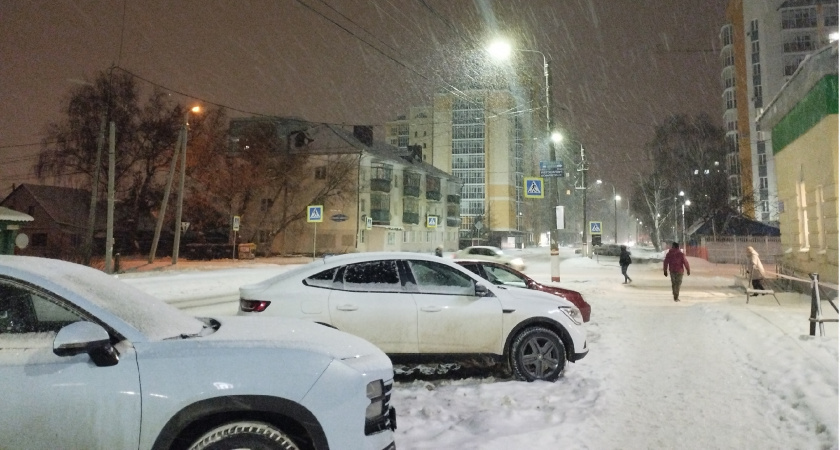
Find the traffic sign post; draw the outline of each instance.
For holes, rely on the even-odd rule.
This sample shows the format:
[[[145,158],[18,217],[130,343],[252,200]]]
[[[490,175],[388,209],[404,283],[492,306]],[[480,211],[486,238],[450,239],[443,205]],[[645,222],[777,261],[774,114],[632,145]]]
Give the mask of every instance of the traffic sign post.
[[[307,222],[315,224],[314,228],[313,239],[313,260],[316,256],[317,227],[317,223],[323,222],[323,205],[309,205],[307,208]]]
[[[524,177],[524,194],[525,198],[544,198],[544,179],[539,177]]]

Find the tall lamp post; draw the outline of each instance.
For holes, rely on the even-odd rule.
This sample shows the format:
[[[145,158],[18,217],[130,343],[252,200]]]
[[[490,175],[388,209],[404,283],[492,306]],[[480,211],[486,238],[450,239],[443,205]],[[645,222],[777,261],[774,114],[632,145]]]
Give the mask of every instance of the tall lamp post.
[[[686,238],[685,215],[685,207],[691,205],[691,201],[689,200],[685,200],[681,206],[682,214],[682,234],[684,242]],[[684,249],[686,252],[687,250],[687,243],[685,242],[683,243]]]
[[[560,134],[552,134],[553,124],[551,114],[550,79],[549,68],[549,60],[543,52],[536,50],[513,48],[506,40],[498,39],[490,44],[487,49],[488,53],[495,59],[506,60],[510,58],[510,54],[514,51],[525,53],[536,53],[543,57],[543,72],[545,80],[545,108],[546,136],[549,147],[549,159],[552,163],[556,161],[556,149],[555,144],[560,140]],[[556,227],[556,223],[550,228],[551,277],[552,281],[560,281],[559,276],[559,247],[558,243],[559,231]],[[551,201],[551,195],[549,195],[548,207],[551,212],[550,219],[555,217],[554,203],[559,203],[560,195],[560,184],[558,180],[556,183],[556,201]]]
[[[621,200],[621,196],[617,195],[615,187],[612,183],[608,183],[612,187],[614,202],[614,240],[617,245],[618,241],[618,237],[617,218],[617,202]],[[603,181],[599,179],[595,182],[602,185]]]
[[[674,234],[675,236],[674,241],[678,243],[680,242],[678,219],[677,213],[678,197],[674,197]],[[678,193],[679,197],[684,197],[685,194],[683,190]]]
[[[195,106],[185,112],[184,121],[182,127],[182,148],[180,154],[181,165],[180,170],[179,187],[178,200],[175,219],[175,226],[173,247],[172,256],[172,265],[177,264],[179,253],[180,240],[182,223],[181,221],[182,217],[185,177],[185,170],[187,159],[186,155],[187,150],[188,125],[190,112],[196,113],[200,112],[200,106]]]

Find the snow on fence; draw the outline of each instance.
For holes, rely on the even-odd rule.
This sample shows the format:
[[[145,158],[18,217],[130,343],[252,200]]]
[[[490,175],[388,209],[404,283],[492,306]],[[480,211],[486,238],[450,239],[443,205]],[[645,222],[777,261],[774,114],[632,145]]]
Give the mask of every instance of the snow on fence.
[[[689,256],[701,257],[713,263],[738,264],[742,262],[748,246],[752,246],[759,254],[763,262],[767,264],[775,264],[777,255],[782,255],[780,237],[766,236],[705,236],[700,239],[699,247],[689,247]]]

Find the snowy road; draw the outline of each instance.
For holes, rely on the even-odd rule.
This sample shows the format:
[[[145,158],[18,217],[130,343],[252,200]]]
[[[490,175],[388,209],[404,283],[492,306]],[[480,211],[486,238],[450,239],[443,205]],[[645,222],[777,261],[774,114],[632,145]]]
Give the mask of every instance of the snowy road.
[[[836,324],[826,324],[828,337],[808,337],[809,298],[794,293],[779,294],[781,305],[763,296],[746,303],[731,266],[717,266],[692,258],[692,276],[686,278],[679,303],[672,302],[669,283],[658,264],[634,264],[629,271],[634,283],[623,286],[615,258],[570,258],[561,263],[561,286],[581,291],[594,310],[588,328],[590,354],[578,363],[569,365],[563,378],[555,383],[523,383],[505,379],[481,378],[397,382],[392,402],[398,411],[397,445],[402,449],[696,449],[838,449],[838,345]],[[226,295],[235,300],[236,286],[268,277],[282,269],[269,267],[193,273],[160,274],[125,277],[130,283],[190,307],[201,292],[212,292],[216,302]],[[549,279],[547,260],[540,255],[529,262],[529,274],[542,281]],[[209,307],[221,311],[235,310],[235,304]],[[825,304],[826,314],[835,312]]]

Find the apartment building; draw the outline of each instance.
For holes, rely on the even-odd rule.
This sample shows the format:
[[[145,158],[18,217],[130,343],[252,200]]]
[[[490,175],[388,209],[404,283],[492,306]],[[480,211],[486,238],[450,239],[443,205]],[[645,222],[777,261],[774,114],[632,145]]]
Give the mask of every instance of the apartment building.
[[[373,141],[372,127],[355,126],[352,130],[336,125],[309,122],[296,119],[270,117],[231,120],[231,142],[238,140],[236,130],[253,121],[270,122],[281,141],[288,141],[287,148],[281,150],[307,156],[306,167],[295,174],[295,183],[302,187],[301,195],[279,201],[269,189],[250,199],[241,213],[241,235],[245,242],[255,242],[260,254],[314,254],[378,251],[407,251],[432,253],[438,246],[449,252],[458,248],[459,217],[457,213],[462,183],[457,178],[423,161],[420,153]],[[335,172],[343,170],[349,181],[342,184],[343,194],[322,200],[317,195]],[[279,227],[289,211],[303,212],[310,205],[319,206],[320,217],[316,221],[302,216],[287,226]]]
[[[758,128],[756,118],[762,113],[768,101],[776,95],[790,79],[804,59],[829,43],[838,30],[838,0],[731,0],[727,7],[727,24],[722,27],[720,35],[721,43],[723,117],[729,146],[726,164],[729,175],[729,192],[732,203],[738,205],[743,213],[765,223],[776,224],[779,220],[779,195],[775,156],[772,150],[772,132]]]
[[[435,95],[433,107],[411,107],[409,117],[404,116],[386,124],[386,141],[395,146],[405,142],[407,147],[422,154],[422,161],[456,177],[462,184],[459,209],[460,222],[459,235],[461,246],[480,243],[505,247],[519,247],[533,239],[525,224],[524,177],[533,164],[534,139],[530,113],[515,112],[519,103],[510,90],[474,89],[455,92],[442,92]]]

